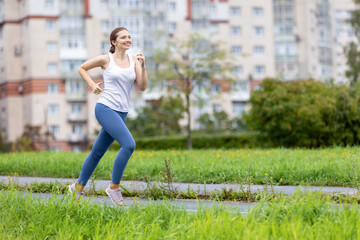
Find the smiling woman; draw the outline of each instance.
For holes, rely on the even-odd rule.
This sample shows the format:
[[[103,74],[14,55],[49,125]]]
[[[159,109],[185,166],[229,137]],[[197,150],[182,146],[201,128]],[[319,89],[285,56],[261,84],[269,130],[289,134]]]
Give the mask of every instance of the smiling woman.
[[[102,127],[90,153],[87,157],[84,162],[77,182],[69,186],[69,192],[76,192],[79,196],[83,194],[83,189],[104,154],[113,142],[115,140],[120,144],[121,148],[114,161],[112,176],[112,181],[106,191],[114,204],[120,205],[124,205],[121,193],[119,188],[119,184],[129,159],[133,153],[135,146],[135,142],[130,132],[125,123],[129,107],[130,92],[134,84],[142,91],[146,90],[148,79],[145,67],[145,58],[142,53],[133,56],[126,52],[131,48],[132,41],[131,36],[125,27],[120,27],[113,30],[110,35],[110,41],[111,47],[108,54],[98,56],[83,63],[79,68],[79,73],[95,94],[102,94],[95,107],[95,116]],[[104,85],[103,89],[99,86],[103,83],[96,83],[92,80],[87,71],[100,66],[103,70]]]

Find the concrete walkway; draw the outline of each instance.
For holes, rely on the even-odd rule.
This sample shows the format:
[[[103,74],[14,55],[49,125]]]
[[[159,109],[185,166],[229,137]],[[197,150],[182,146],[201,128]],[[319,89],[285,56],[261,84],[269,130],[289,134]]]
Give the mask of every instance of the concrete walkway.
[[[320,191],[324,193],[339,193],[351,195],[357,194],[358,190],[354,188],[342,187],[331,187],[327,186],[323,187],[317,186],[273,186],[272,189],[276,192],[280,192],[284,194],[292,194],[296,191],[300,190],[305,192],[308,191]],[[250,187],[248,185],[226,184],[201,184],[179,183],[173,183],[173,186],[180,191],[187,191],[190,189],[198,193],[210,193],[216,191],[220,191],[224,188],[229,189],[239,190],[241,188],[247,189]],[[59,182],[63,184],[72,183],[76,181],[76,179],[66,178],[54,178],[32,177],[26,177],[0,176],[0,182],[8,184],[11,178],[14,183],[22,185],[29,184],[36,182],[41,183]],[[146,189],[147,183],[140,181],[122,181],[123,186],[129,190],[141,190]],[[96,190],[105,190],[109,184],[111,180],[96,180],[94,181],[89,181],[85,189],[86,190],[95,187]],[[252,192],[256,192],[265,190],[266,186],[262,185],[251,185],[250,189]]]
[[[123,198],[127,207],[128,207],[134,204],[138,206],[144,206],[150,203],[161,204],[164,202],[168,203],[172,206],[180,209],[184,209],[188,211],[197,211],[200,209],[206,208],[223,207],[235,212],[241,213],[246,215],[247,211],[255,206],[256,203],[246,202],[239,202],[203,200],[152,200],[133,198]],[[357,194],[358,190],[354,188],[334,187],[304,186],[274,186],[272,189],[276,192],[280,192],[286,194],[292,194],[296,191],[320,191],[324,193],[339,193],[351,195]],[[198,193],[210,193],[216,191],[220,191],[224,188],[238,190],[241,188],[248,190],[249,186],[245,185],[227,184],[201,184],[175,183],[172,185],[182,191],[187,191],[190,189]],[[36,182],[41,183],[53,183],[58,182],[64,184],[69,184],[75,182],[77,179],[63,178],[53,178],[31,177],[18,177],[0,176],[0,182],[7,184],[11,182],[20,185],[29,185]],[[122,181],[121,183],[129,190],[141,190],[145,189],[147,185],[145,182],[137,181]],[[85,189],[87,190],[93,187],[97,190],[104,190],[109,184],[111,180],[96,180],[95,182],[89,181],[89,182]],[[68,196],[68,195],[45,193],[32,193],[32,196],[37,197],[45,201],[54,196],[60,199]],[[89,200],[95,203],[103,203],[109,205],[113,205],[111,201],[108,197],[84,197],[83,201]],[[262,191],[267,187],[262,185],[252,185],[250,188],[252,192]],[[26,192],[20,193],[26,196],[30,194]]]

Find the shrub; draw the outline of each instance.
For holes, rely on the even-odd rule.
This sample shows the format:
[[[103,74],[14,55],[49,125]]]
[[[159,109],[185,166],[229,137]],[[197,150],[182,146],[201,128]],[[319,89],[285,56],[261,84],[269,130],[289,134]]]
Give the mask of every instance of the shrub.
[[[222,149],[241,148],[245,148],[262,147],[261,143],[257,140],[257,134],[251,133],[242,133],[244,134],[230,135],[197,135],[193,136],[193,149],[200,149],[217,148]],[[136,149],[160,150],[161,149],[187,149],[186,136],[178,136],[174,137],[164,137],[142,138],[135,138],[136,144]],[[110,150],[119,150],[120,146],[116,141],[111,145]]]
[[[259,132],[261,139],[273,146],[284,146],[288,147],[297,146],[318,147],[336,145],[350,145],[357,144],[359,139],[360,122],[359,118],[360,114],[359,87],[352,89],[343,86],[327,85],[324,83],[310,80],[298,82],[282,82],[275,79],[266,79],[260,84],[260,89],[253,92],[250,99],[251,109],[244,117],[248,127],[252,130]]]

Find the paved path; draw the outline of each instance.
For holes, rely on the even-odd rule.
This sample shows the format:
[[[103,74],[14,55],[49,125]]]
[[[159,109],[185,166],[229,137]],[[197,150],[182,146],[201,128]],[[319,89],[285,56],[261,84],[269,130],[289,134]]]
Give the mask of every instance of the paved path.
[[[235,211],[244,214],[250,209],[254,207],[255,203],[239,202],[233,202],[225,201],[221,202],[205,200],[154,200],[156,201],[134,198],[123,198],[127,206],[134,204],[141,206],[152,202],[159,204],[166,202],[170,203],[172,206],[190,211],[196,211],[203,208],[225,207],[232,211]],[[285,194],[291,194],[298,190],[305,191],[320,191],[326,193],[335,193],[335,192],[352,195],[357,193],[359,191],[355,188],[333,187],[305,186],[274,186],[273,189],[276,192],[281,192]],[[177,183],[172,184],[181,191],[187,191],[189,188],[199,193],[208,193],[216,191],[220,191],[224,188],[237,190],[242,187],[248,189],[249,186],[245,185],[227,184],[199,184]],[[35,182],[42,183],[58,182],[64,184],[71,183],[77,180],[76,179],[66,178],[53,178],[31,177],[16,177],[0,176],[0,182],[7,184],[11,181],[12,182],[21,185],[31,184]],[[145,182],[137,181],[122,181],[122,183],[128,190],[140,190],[145,189],[147,185]],[[94,185],[96,190],[104,190],[109,184],[111,180],[98,180],[94,182],[90,181],[85,189],[91,189]],[[83,201],[89,198],[92,202],[112,205],[111,200],[107,197],[84,197]],[[32,193],[33,196],[38,197],[46,201],[48,199],[52,196],[56,196],[58,198],[66,197],[66,195],[45,193]],[[264,190],[265,186],[261,185],[251,185],[251,191],[254,192]],[[30,193],[23,192],[24,196]]]
[[[316,186],[274,186],[273,189],[276,192],[281,192],[285,194],[293,194],[296,190],[307,191],[320,191],[324,193],[333,193],[337,192],[352,195],[357,194],[358,190],[354,188],[342,187],[332,187],[324,186],[326,187]],[[216,191],[220,191],[224,188],[232,189],[237,190],[242,187],[248,189],[249,186],[245,185],[229,184],[200,184],[178,183],[173,183],[173,186],[177,188],[181,191],[187,191],[189,188],[199,193],[208,193]],[[53,178],[31,177],[16,177],[0,176],[0,182],[9,183],[9,179],[11,178],[13,183],[14,182],[21,185],[30,184],[34,182],[43,183],[57,182],[65,184],[68,183],[72,183],[76,181],[76,179],[66,178]],[[141,190],[145,189],[147,185],[145,182],[139,181],[122,181],[121,183],[129,190],[135,190],[133,189]],[[95,190],[104,190],[109,184],[111,180],[95,180],[95,182],[89,181],[85,189],[91,189],[95,183]],[[264,190],[267,187],[263,185],[252,185],[250,189],[253,192]]]
[[[225,208],[231,211],[239,213],[244,214],[250,209],[254,207],[255,203],[222,201],[222,202],[203,200],[152,200],[132,198],[123,198],[126,205],[125,208],[132,206],[130,205],[144,206],[150,203],[159,204],[168,203],[172,206],[179,209],[183,209],[187,211],[197,211],[201,209],[208,208],[213,208],[220,207]],[[39,198],[44,201],[46,201],[54,196],[59,199],[67,197],[68,195],[57,194],[45,193],[32,193],[33,198]],[[85,201],[89,200],[94,203],[105,204],[109,205],[114,206],[110,199],[107,197],[83,197],[81,201]],[[27,192],[22,192],[23,196],[27,196],[30,194]]]

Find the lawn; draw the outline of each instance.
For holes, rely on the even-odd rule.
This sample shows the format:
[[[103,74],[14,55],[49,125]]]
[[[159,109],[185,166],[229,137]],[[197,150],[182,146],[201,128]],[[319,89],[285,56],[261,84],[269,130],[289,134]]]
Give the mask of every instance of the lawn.
[[[88,202],[79,203],[68,197],[60,198],[51,197],[46,203],[30,195],[25,197],[16,191],[0,191],[0,239],[139,239],[303,239],[360,239],[360,212],[357,205],[336,205],[318,193],[300,193],[257,203],[245,216],[236,210],[223,208],[200,209],[196,212],[189,212],[184,209],[177,209],[167,204],[158,205],[151,203],[145,206],[139,206],[135,204],[125,208],[120,208]]]
[[[338,148],[316,149],[261,149],[215,150],[190,150],[146,151],[136,150],[130,161],[124,173],[123,180],[143,180],[147,178],[151,180],[159,180],[164,169],[164,158],[170,160],[171,166],[171,171],[174,175],[174,181],[180,182],[197,183],[242,183],[250,181],[254,184],[272,183],[278,185],[304,185],[337,186],[357,186],[360,181],[360,147],[346,148],[336,147]],[[88,153],[42,152],[31,152],[29,153],[18,153],[0,154],[0,175],[11,175],[46,177],[77,178],[82,164]],[[113,160],[118,152],[109,151],[103,157],[93,175],[93,179],[111,179]]]

